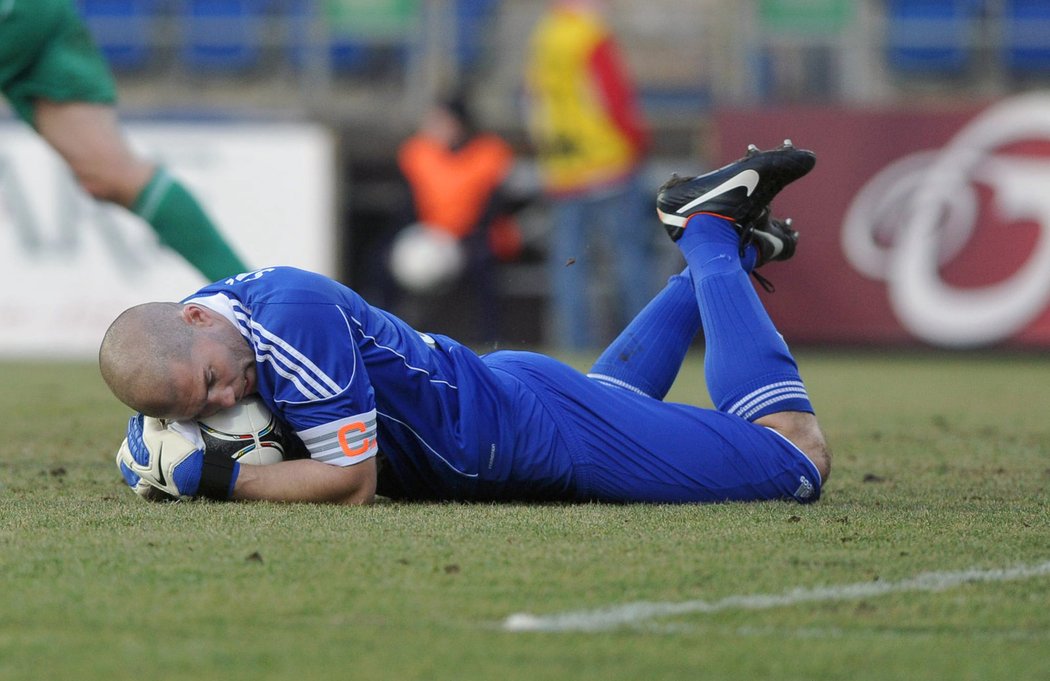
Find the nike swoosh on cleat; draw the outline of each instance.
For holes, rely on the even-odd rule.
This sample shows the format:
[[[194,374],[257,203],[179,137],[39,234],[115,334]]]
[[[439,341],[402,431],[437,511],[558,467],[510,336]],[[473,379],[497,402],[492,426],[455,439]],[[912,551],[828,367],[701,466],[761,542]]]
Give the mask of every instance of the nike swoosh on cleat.
[[[676,211],[679,215],[685,213],[694,207],[700,204],[733,190],[742,187],[747,190],[746,196],[750,196],[756,187],[760,180],[759,173],[751,168],[743,171],[702,195],[691,201]]]
[[[768,259],[772,260],[783,252],[784,248],[784,241],[778,237],[767,233],[755,231],[753,234],[753,238],[760,239],[771,246],[771,253],[768,257]]]

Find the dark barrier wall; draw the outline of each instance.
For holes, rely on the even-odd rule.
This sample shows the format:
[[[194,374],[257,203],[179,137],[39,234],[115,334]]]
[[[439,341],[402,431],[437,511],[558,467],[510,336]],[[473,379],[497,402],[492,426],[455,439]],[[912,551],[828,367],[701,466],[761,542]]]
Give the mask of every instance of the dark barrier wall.
[[[1050,93],[1035,93],[971,108],[864,111],[828,107],[721,111],[716,118],[720,163],[735,159],[752,142],[765,149],[787,138],[818,153],[818,165],[808,177],[787,189],[773,204],[776,215],[793,217],[802,236],[798,255],[790,264],[774,263],[763,272],[776,283],[776,293],[765,299],[784,336],[793,342],[1031,348],[1050,347]]]

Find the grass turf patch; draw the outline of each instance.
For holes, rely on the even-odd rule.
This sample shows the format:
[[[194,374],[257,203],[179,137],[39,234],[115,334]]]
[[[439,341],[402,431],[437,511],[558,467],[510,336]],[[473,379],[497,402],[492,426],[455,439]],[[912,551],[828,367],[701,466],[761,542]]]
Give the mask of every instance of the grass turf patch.
[[[428,504],[387,503],[352,509],[274,503],[146,505],[123,487],[112,461],[128,412],[110,397],[92,365],[49,363],[0,364],[8,388],[0,398],[0,584],[0,679],[244,678],[557,679],[785,678],[1034,679],[1045,678],[1050,632],[1050,577],[966,584],[941,591],[908,591],[755,610],[737,609],[659,617],[601,633],[509,633],[501,627],[508,614],[587,611],[639,601],[682,602],[881,581],[896,582],[924,573],[1050,562],[1050,430],[1045,417],[1045,358],[967,354],[857,355],[800,352],[800,365],[835,453],[834,470],[821,502],[811,506],[777,503],[671,506]],[[670,399],[708,405],[699,358],[691,356]]]

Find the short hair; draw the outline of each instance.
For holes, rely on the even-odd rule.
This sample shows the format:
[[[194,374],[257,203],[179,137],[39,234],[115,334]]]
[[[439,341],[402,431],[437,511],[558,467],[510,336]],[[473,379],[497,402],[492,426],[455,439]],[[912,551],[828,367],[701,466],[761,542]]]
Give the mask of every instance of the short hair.
[[[466,137],[470,137],[478,132],[477,121],[470,103],[470,96],[468,91],[461,87],[450,92],[438,100],[438,106],[450,114],[462,128]]]
[[[173,366],[189,360],[194,340],[193,328],[181,317],[182,303],[154,302],[138,305],[127,309],[116,318],[105,333],[99,351],[99,368],[104,381],[119,400],[136,411],[153,416],[161,415],[176,399],[172,376]]]

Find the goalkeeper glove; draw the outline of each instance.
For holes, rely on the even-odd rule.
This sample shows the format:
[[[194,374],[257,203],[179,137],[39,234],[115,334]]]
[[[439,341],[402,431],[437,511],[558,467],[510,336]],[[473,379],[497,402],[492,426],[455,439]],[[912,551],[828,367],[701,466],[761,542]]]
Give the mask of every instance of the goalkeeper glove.
[[[194,432],[181,423],[169,427],[162,420],[137,414],[129,419],[126,438],[117,452],[116,462],[125,482],[139,495],[148,500],[155,501],[189,499],[201,496],[216,499],[228,499],[232,493],[239,472],[240,464],[228,456],[216,453],[208,454],[198,431]]]

